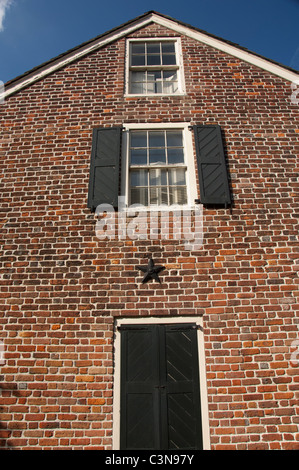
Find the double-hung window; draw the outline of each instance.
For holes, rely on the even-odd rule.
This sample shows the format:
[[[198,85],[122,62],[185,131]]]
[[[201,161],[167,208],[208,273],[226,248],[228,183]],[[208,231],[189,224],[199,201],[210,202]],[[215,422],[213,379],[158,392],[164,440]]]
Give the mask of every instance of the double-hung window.
[[[138,40],[129,40],[128,44],[127,71],[127,93],[131,95],[166,95],[179,94],[183,93],[183,71],[179,39],[160,39]]]
[[[124,146],[126,163],[123,176],[123,194],[126,194],[126,200],[127,206],[136,204],[147,207],[151,206],[192,205],[197,194],[196,190],[195,175],[191,137],[191,133],[186,124],[151,124],[146,125],[138,124],[131,124],[125,125],[126,130],[125,134],[126,142]]]

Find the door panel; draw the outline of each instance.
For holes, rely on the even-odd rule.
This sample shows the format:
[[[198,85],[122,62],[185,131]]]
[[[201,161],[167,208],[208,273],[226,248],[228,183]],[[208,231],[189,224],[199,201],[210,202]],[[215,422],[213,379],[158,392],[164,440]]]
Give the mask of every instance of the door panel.
[[[178,325],[156,324],[158,325],[127,326],[121,329],[121,449],[202,449],[201,416],[198,359],[197,335],[196,326],[189,324]]]

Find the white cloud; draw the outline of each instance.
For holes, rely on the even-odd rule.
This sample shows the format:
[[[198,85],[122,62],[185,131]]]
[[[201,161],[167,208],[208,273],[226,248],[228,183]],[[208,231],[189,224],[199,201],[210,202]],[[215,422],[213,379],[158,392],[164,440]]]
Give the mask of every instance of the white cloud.
[[[9,7],[12,5],[13,1],[14,0],[0,0],[0,30],[1,32],[4,28],[4,26],[3,24],[5,15]]]

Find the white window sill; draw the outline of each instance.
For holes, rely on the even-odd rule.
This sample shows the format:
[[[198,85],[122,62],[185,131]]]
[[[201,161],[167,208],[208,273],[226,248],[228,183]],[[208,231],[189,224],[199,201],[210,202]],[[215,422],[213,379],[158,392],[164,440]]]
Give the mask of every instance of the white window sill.
[[[201,204],[187,205],[189,204],[185,205],[176,205],[168,206],[164,205],[150,206],[145,206],[139,205],[127,207],[123,207],[119,209],[119,212],[125,213],[126,215],[134,217],[137,213],[160,212],[164,212],[187,211],[193,211],[197,209],[200,205]]]
[[[179,97],[183,96],[187,96],[187,93],[183,92],[179,93],[175,93],[167,94],[162,93],[144,94],[129,94],[125,93],[124,96],[126,98],[145,98],[152,97],[150,98],[157,97],[174,97],[178,96]]]

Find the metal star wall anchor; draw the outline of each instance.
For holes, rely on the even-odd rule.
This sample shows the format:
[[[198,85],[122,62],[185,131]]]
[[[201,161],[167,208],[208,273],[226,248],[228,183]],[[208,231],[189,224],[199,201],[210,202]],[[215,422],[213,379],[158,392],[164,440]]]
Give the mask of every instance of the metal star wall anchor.
[[[156,266],[154,265],[154,261],[150,258],[147,267],[137,266],[137,268],[145,274],[142,280],[142,284],[147,282],[151,279],[153,279],[160,283],[161,283],[160,279],[159,278],[158,273],[165,269],[165,267],[163,266]]]

